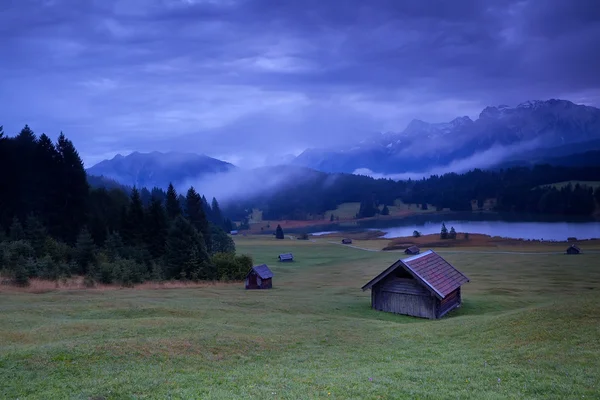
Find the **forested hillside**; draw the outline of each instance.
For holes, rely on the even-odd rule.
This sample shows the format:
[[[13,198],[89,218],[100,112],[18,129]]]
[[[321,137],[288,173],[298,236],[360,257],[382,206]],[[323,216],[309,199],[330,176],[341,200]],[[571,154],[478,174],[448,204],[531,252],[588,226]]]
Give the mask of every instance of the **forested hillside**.
[[[589,216],[593,214],[600,199],[600,189],[577,185],[561,188],[541,187],[548,184],[573,180],[584,181],[600,181],[600,167],[558,167],[547,165],[539,165],[532,167],[517,167],[492,171],[476,169],[463,174],[450,173],[443,175],[433,175],[426,179],[393,181],[389,179],[376,179],[348,174],[329,174],[313,171],[301,180],[296,179],[274,191],[258,197],[229,203],[226,212],[233,218],[242,220],[251,208],[261,208],[264,219],[302,219],[317,218],[342,203],[353,202],[363,203],[359,217],[369,217],[375,213],[376,206],[391,205],[397,198],[408,204],[430,204],[439,209],[450,209],[456,211],[468,211],[472,209],[471,201],[475,200],[482,205],[485,199],[494,198],[497,202],[496,210],[511,212]]]
[[[235,245],[223,229],[231,229],[231,222],[223,217],[217,200],[213,198],[211,204],[193,188],[188,189],[185,197],[177,194],[172,184],[166,193],[159,189],[133,189],[128,193],[121,189],[90,188],[82,161],[72,142],[61,134],[55,144],[45,133],[38,137],[26,126],[16,137],[7,138],[0,127],[0,256],[0,273],[14,283],[26,284],[31,277],[54,279],[74,275],[84,275],[91,286],[94,282],[132,284],[146,280],[179,279],[206,280],[242,278],[251,266],[252,260],[244,256],[235,256]]]

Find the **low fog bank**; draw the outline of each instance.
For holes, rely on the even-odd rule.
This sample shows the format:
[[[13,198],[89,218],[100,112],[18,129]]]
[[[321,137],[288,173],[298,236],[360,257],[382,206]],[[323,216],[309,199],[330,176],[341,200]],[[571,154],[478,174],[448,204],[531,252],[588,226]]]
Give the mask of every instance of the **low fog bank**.
[[[386,179],[399,180],[418,179],[427,178],[433,175],[442,175],[448,173],[463,173],[476,168],[487,168],[495,166],[504,161],[508,160],[512,155],[538,148],[540,144],[539,140],[533,140],[525,143],[511,146],[495,146],[489,149],[466,158],[454,161],[444,166],[440,166],[432,168],[426,171],[402,172],[404,173],[390,174],[379,173],[366,168],[360,168],[355,170],[352,174],[370,176],[377,179]]]
[[[219,202],[226,205],[229,202],[240,199],[250,199],[261,196],[267,196],[272,192],[280,191],[288,187],[302,182],[314,175],[315,171],[306,168],[286,166],[276,166],[274,167],[264,167],[252,169],[236,169],[221,173],[214,174],[186,180],[176,186],[179,191],[187,190],[191,185],[200,193],[204,195],[209,199],[213,197],[217,198]]]

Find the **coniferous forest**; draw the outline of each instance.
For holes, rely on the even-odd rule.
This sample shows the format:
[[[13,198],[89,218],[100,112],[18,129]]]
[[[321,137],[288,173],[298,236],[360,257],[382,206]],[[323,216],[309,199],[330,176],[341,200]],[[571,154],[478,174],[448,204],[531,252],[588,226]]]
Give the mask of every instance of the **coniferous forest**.
[[[149,280],[242,280],[252,265],[252,259],[244,255],[235,255],[235,245],[224,229],[231,229],[231,222],[222,216],[217,199],[213,198],[211,204],[192,187],[183,195],[179,195],[171,184],[166,193],[157,187],[151,190],[134,188],[128,192],[121,189],[90,188],[82,161],[72,142],[61,133],[55,143],[45,133],[37,137],[27,125],[16,137],[7,137],[0,126],[0,261],[0,270],[4,280],[26,286],[32,277],[55,280],[76,275],[85,276],[86,284],[92,286],[98,283],[131,285]]]

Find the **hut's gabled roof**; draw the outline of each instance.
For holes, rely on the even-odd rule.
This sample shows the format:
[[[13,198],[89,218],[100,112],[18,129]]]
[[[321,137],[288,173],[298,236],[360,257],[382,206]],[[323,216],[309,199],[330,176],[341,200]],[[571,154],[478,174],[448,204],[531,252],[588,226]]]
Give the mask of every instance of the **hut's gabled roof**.
[[[254,266],[250,272],[254,271],[261,279],[268,279],[273,277],[273,273],[272,272],[268,267],[267,265],[263,264],[262,265]]]
[[[571,248],[576,249],[574,250],[580,251],[580,249],[576,244],[575,246],[574,244],[570,246],[567,250]]]
[[[293,257],[292,253],[284,253],[279,255],[279,259],[283,260],[286,259],[293,259]]]
[[[421,250],[416,246],[415,245],[408,247],[406,250],[412,253],[417,253]]]
[[[398,261],[377,276],[364,286],[362,288],[363,291],[371,288],[376,284],[398,268],[403,268],[430,290],[437,298],[442,299],[465,283],[469,282],[468,278],[431,249],[418,255],[412,256]]]

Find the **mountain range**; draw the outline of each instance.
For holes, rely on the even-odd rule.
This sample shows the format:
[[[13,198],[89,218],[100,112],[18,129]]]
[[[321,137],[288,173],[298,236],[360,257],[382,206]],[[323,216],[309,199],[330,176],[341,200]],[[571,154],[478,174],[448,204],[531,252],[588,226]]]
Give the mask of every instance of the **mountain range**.
[[[164,153],[154,151],[150,153],[134,152],[126,156],[118,154],[112,159],[103,161],[86,170],[89,175],[108,178],[125,185],[150,188],[155,187],[166,188],[171,181],[175,185],[184,183],[188,180],[194,179],[213,174],[227,172],[236,169],[234,165],[208,156],[189,153],[168,152]]]
[[[600,109],[572,103],[568,100],[551,100],[543,101],[529,101],[514,107],[504,106],[486,107],[474,121],[465,115],[446,123],[430,123],[419,120],[412,120],[403,131],[371,135],[360,142],[347,145],[342,148],[308,149],[297,157],[285,161],[292,166],[309,168],[330,173],[352,173],[367,169],[375,173],[389,174],[430,171],[439,168],[456,169],[460,163],[462,169],[478,167],[485,168],[542,163],[571,166],[600,164]],[[165,188],[170,181],[177,185],[192,179],[238,169],[234,165],[208,156],[189,153],[143,153],[135,152],[126,156],[118,155],[110,160],[105,160],[87,170],[89,175],[102,176],[130,186],[160,187]]]
[[[389,174],[394,173],[426,171],[438,167],[446,166],[483,153],[486,159],[481,161],[488,167],[507,160],[527,159],[543,150],[554,149],[559,154],[545,153],[545,157],[562,156],[594,149],[600,149],[600,109],[582,105],[577,105],[569,101],[552,99],[545,101],[529,101],[512,108],[505,105],[485,108],[475,121],[465,115],[446,123],[429,123],[419,120],[412,120],[402,132],[377,134],[342,149],[308,149],[298,156],[292,163],[296,165],[309,167],[328,172],[354,172],[360,169]],[[574,144],[566,154],[560,147]],[[583,143],[594,143],[593,148]]]

